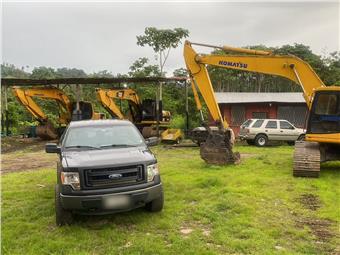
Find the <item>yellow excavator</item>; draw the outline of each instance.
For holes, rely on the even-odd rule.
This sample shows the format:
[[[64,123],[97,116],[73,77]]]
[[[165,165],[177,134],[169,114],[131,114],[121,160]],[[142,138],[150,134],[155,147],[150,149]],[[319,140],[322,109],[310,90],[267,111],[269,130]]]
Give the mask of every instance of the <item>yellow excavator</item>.
[[[66,94],[61,90],[55,87],[48,87],[26,88],[13,87],[13,92],[18,100],[33,116],[40,124],[36,127],[36,135],[41,138],[46,140],[57,139],[61,132],[60,132],[71,120],[92,119],[101,119],[103,115],[94,111],[91,103],[82,101],[78,102],[72,102]],[[57,122],[59,126],[57,129],[51,122],[38,104],[34,100],[34,98],[40,98],[44,100],[55,100],[58,105],[59,118]]]
[[[198,91],[200,92],[207,106],[213,120],[218,127],[218,131],[213,130],[207,126],[209,134],[205,143],[200,146],[201,156],[207,163],[217,164],[236,163],[239,159],[239,154],[232,151],[233,143],[233,134],[226,121],[222,116],[215,97],[214,92],[206,66],[209,65],[224,68],[279,76],[287,78],[302,88],[304,98],[309,110],[309,114],[307,122],[305,141],[296,142],[294,154],[294,159],[293,176],[319,177],[320,168],[320,162],[335,160],[340,160],[340,87],[334,86],[325,86],[324,84],[311,67],[311,66],[299,58],[292,55],[277,55],[267,51],[255,50],[225,46],[220,47],[186,41],[184,48],[184,57],[189,74],[191,79],[191,83],[197,107],[200,110],[202,106],[199,100]],[[226,54],[225,55],[203,54],[198,54],[192,47],[192,45],[215,48],[223,50]]]
[[[128,119],[134,123],[139,128],[145,138],[146,137],[157,136],[156,126],[157,120],[156,101],[152,99],[145,99],[141,101],[135,90],[127,88],[119,88],[105,89],[97,88],[96,90],[98,99],[103,106],[110,114],[113,118],[124,119]],[[169,126],[171,118],[171,112],[160,109],[161,114],[159,117],[159,122],[161,133],[161,141],[179,142],[183,135],[179,129],[169,129]],[[120,106],[119,108],[114,100],[127,100],[129,108],[128,114],[125,116],[121,111]]]

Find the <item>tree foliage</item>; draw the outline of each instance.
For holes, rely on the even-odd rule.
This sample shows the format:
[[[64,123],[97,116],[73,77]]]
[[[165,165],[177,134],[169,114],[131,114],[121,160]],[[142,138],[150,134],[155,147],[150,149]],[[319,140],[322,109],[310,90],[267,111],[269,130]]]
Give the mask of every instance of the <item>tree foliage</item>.
[[[214,88],[216,92],[282,92],[301,91],[300,87],[295,85],[289,80],[276,76],[252,73],[209,66],[208,69]],[[134,61],[126,74],[118,74],[114,75],[110,72],[106,70],[88,74],[81,69],[71,68],[66,68],[36,67],[31,72],[27,72],[24,67],[19,68],[13,65],[7,63],[1,64],[1,76],[5,78],[33,78],[38,79],[84,77],[134,77],[159,76],[166,73],[161,71],[161,66],[151,64],[148,58],[143,57]],[[340,85],[340,52],[334,52],[322,57],[313,53],[308,46],[300,44],[293,44],[275,48],[262,45],[248,46],[252,49],[270,50],[277,54],[292,54],[297,56],[310,64],[326,85]],[[188,31],[184,29],[165,30],[161,30],[153,28],[146,28],[144,36],[137,37],[139,40],[138,45],[144,46],[147,45],[164,57],[171,48],[178,47],[180,41],[188,35]],[[171,111],[174,118],[174,126],[183,126],[183,121],[185,110],[185,86],[175,83],[166,83],[163,87],[163,109]],[[12,130],[34,122],[32,116],[28,113],[24,107],[19,104],[13,95],[9,92],[8,99],[8,106]],[[155,99],[157,84],[145,84],[127,84],[127,86],[136,90],[142,99],[149,98]],[[95,87],[84,85],[82,89],[83,100],[92,102],[95,106],[95,110],[101,112],[106,112],[95,97]],[[197,112],[191,89],[189,88],[189,109],[191,128],[200,124],[199,112]],[[52,119],[57,119],[56,105],[52,102],[48,102],[45,100],[38,100],[47,115]],[[187,70],[182,67],[173,71],[174,76],[187,77]],[[71,98],[74,98],[74,91],[72,86],[60,86]],[[214,54],[225,54],[225,53],[215,49]],[[114,85],[99,85],[108,88]],[[203,110],[207,117],[207,110],[205,106]],[[123,87],[123,84],[115,85]]]
[[[189,31],[185,29],[181,28],[167,29],[158,29],[154,27],[146,27],[143,35],[137,36],[137,45],[144,46],[150,46],[155,52],[159,54],[159,64],[161,72],[162,73],[165,64],[168,58],[171,48],[177,48],[182,39],[189,36]]]

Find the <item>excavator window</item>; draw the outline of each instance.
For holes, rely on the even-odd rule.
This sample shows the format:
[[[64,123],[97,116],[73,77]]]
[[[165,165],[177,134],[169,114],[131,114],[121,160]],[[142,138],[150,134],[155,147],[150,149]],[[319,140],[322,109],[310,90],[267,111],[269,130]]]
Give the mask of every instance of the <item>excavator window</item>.
[[[142,119],[145,120],[152,120],[152,121],[156,120],[157,113],[156,108],[156,101],[152,99],[144,99],[142,103]],[[160,102],[160,110],[159,108],[160,115],[159,119],[161,122],[162,118],[162,106]]]
[[[79,120],[84,120],[91,119],[92,117],[93,111],[92,104],[88,102],[84,102],[83,101],[79,102],[80,117],[76,119]],[[72,105],[72,110],[73,108],[72,114],[79,114],[76,112],[77,106],[75,101]]]
[[[310,119],[309,132],[312,133],[320,133],[318,134],[327,133],[335,133],[340,132],[340,92],[334,92],[330,93],[326,92],[320,92],[315,95],[314,105],[313,105]]]
[[[315,112],[316,114],[323,115],[334,115],[339,114],[339,110],[337,96],[337,95],[330,94],[332,95],[324,94],[320,94],[318,98],[318,101],[316,105]]]

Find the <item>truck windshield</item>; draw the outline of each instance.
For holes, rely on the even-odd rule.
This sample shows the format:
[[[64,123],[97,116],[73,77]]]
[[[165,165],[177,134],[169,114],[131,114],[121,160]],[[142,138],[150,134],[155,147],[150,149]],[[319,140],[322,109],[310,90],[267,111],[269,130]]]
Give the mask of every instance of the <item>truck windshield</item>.
[[[310,125],[309,130],[312,133],[335,133],[340,132],[340,92],[334,92],[330,93],[329,92],[325,93],[320,93],[316,95],[310,118]]]
[[[134,126],[122,125],[117,125],[113,126],[99,126],[77,127],[70,128],[67,133],[65,138],[64,145],[65,148],[76,148],[95,149],[99,149],[117,147],[130,147],[137,146],[145,144],[144,143],[143,139],[139,132]]]

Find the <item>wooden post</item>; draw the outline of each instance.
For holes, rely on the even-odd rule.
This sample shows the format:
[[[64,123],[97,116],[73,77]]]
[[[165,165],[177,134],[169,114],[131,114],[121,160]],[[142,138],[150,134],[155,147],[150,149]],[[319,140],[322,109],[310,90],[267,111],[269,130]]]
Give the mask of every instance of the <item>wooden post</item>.
[[[5,131],[5,116],[4,111],[5,113],[4,106],[4,97],[1,97],[1,134],[6,134],[4,133]],[[4,90],[5,86],[2,86],[1,91],[2,89],[2,95],[4,95]]]
[[[5,122],[6,132],[6,136],[8,136],[10,132],[9,127],[9,120],[8,105],[7,89],[7,86],[4,86],[4,96],[5,112]]]
[[[80,88],[79,84],[76,84],[75,87],[76,103],[76,108],[77,109],[73,110],[73,113],[72,120],[80,120],[82,119],[80,107],[80,95],[81,97],[80,92],[81,94],[80,89]]]
[[[186,117],[186,132],[184,133],[187,133],[189,129],[189,114],[188,99],[188,85],[190,85],[186,82],[184,83],[185,85],[185,101]]]
[[[157,121],[156,126],[157,137],[159,137],[159,126],[160,118],[159,120],[160,112],[160,92],[161,84],[160,82],[158,88],[157,86],[156,97],[156,123]]]

